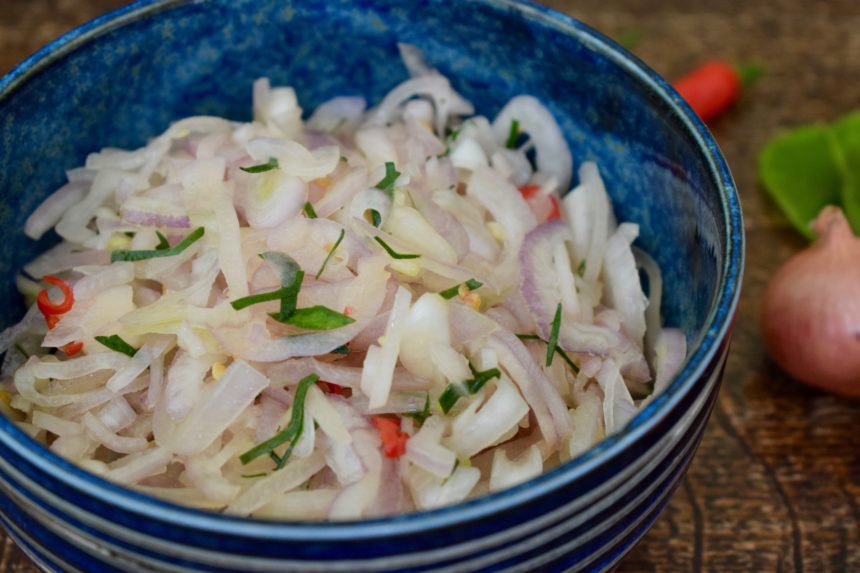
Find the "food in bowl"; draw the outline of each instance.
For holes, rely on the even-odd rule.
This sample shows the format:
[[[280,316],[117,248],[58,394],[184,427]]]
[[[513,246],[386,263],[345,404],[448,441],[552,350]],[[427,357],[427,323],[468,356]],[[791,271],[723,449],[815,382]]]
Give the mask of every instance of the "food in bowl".
[[[411,47],[402,47],[410,77],[370,110],[359,97],[337,97],[321,105],[305,122],[294,91],[257,80],[253,93],[254,122],[241,123],[211,116],[182,119],[138,151],[106,149],[92,155],[27,221],[26,233],[36,239],[53,227],[64,241],[25,267],[18,286],[35,300],[22,321],[2,334],[5,413],[48,448],[104,478],[177,503],[240,515],[286,519],[353,519],[439,507],[518,484],[576,456],[623,426],[670,381],[687,354],[684,334],[660,324],[660,271],[649,256],[632,245],[639,227],[617,222],[595,163],[581,163],[578,184],[569,194],[573,161],[562,133],[549,111],[535,97],[515,96],[490,123]]]

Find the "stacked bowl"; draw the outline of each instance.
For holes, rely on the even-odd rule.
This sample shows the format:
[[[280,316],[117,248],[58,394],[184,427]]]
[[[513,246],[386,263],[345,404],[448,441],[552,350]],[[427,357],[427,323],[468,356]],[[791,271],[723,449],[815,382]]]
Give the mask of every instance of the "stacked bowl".
[[[0,81],[0,266],[3,270],[1,325],[13,324],[24,313],[12,278],[25,262],[57,240],[55,236],[34,244],[21,233],[26,217],[45,196],[63,182],[64,170],[81,164],[88,153],[107,145],[134,149],[181,117],[206,114],[247,121],[253,79],[267,75],[275,85],[293,85],[307,110],[335,95],[360,94],[373,103],[407,75],[398,59],[397,42],[413,43],[482,114],[491,116],[512,96],[524,93],[538,97],[556,115],[577,163],[590,158],[599,164],[619,218],[641,225],[639,245],[653,255],[664,272],[663,306],[666,323],[680,326],[688,339],[688,357],[678,377],[624,429],[577,458],[519,486],[450,507],[380,519],[335,523],[277,522],[232,517],[176,506],[105,481],[52,454],[0,416],[0,517],[12,538],[46,571],[474,571],[605,570],[613,568],[655,520],[694,456],[718,391],[742,276],[743,234],[740,205],[728,168],[708,131],[668,85],[640,61],[598,33],[571,18],[530,3],[501,0],[450,3],[443,0],[370,0],[304,1],[280,0],[145,0],[77,28],[33,56]]]

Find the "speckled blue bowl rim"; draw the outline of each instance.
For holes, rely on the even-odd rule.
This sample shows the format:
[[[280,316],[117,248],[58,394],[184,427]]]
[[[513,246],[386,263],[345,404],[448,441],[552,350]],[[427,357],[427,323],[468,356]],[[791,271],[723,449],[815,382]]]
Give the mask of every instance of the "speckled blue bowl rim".
[[[657,424],[681,401],[717,354],[729,333],[739,297],[744,263],[744,237],[741,205],[729,168],[708,129],[669,84],[643,62],[610,39],[573,18],[528,0],[478,0],[502,9],[518,11],[525,16],[575,38],[622,68],[665,102],[669,113],[685,127],[701,151],[712,179],[719,189],[726,240],[722,274],[713,306],[682,370],[666,391],[641,411],[626,429],[606,439],[577,458],[519,486],[440,509],[351,522],[281,522],[236,517],[179,506],[114,484],[81,469],[49,451],[5,419],[0,420],[0,439],[11,449],[28,455],[35,466],[85,494],[155,520],[215,533],[273,540],[308,539],[327,541],[367,539],[415,533],[428,529],[452,527],[459,523],[487,518],[498,512],[530,501],[576,480],[621,452]],[[19,86],[62,57],[101,35],[152,14],[189,1],[185,0],[139,0],[132,4],[97,18],[67,33],[31,56],[0,80],[0,102],[10,96]]]

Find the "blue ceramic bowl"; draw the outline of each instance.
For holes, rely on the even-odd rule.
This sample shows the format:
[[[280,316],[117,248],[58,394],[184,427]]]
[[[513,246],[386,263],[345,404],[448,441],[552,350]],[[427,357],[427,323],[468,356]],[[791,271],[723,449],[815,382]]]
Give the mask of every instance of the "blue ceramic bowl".
[[[210,114],[249,120],[252,80],[261,76],[295,87],[306,110],[335,95],[360,94],[374,102],[407,75],[398,58],[396,42],[414,43],[483,114],[492,116],[512,96],[524,93],[540,97],[559,120],[577,163],[590,158],[598,162],[620,218],[641,224],[641,246],[656,256],[665,276],[664,304],[666,323],[683,327],[690,346],[689,360],[671,387],[622,431],[571,462],[513,489],[440,510],[351,523],[283,523],[234,518],[178,507],[108,483],[49,453],[4,418],[0,420],[0,516],[10,533],[35,561],[50,571],[350,571],[605,570],[613,567],[654,522],[693,457],[717,393],[742,274],[743,230],[738,198],[728,168],[707,130],[663,79],[614,43],[575,20],[532,4],[503,0],[462,2],[393,0],[313,1],[267,0],[142,1],[87,24],[49,45],[0,81],[0,278],[0,293],[8,302],[0,311],[0,325],[15,322],[24,311],[12,282],[13,273],[53,240],[31,243],[21,232],[26,217],[45,196],[64,181],[64,169],[82,164],[87,153],[105,146],[135,148],[184,115]]]

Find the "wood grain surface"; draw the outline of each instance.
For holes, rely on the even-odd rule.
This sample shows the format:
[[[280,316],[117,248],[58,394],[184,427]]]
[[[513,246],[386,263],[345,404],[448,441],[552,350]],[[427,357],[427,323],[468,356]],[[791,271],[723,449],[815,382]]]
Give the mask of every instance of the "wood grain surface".
[[[742,195],[747,237],[747,268],[733,343],[718,404],[691,469],[661,517],[618,569],[623,572],[656,571],[795,571],[823,572],[860,571],[860,404],[819,393],[788,379],[766,356],[756,323],[767,279],[779,264],[805,245],[756,183],[756,156],[764,141],[775,133],[801,123],[833,119],[860,106],[860,0],[775,0],[752,2],[745,0],[713,0],[707,3],[678,0],[546,0],[549,5],[573,15],[614,38],[640,36],[635,53],[664,76],[674,78],[710,57],[762,64],[767,71],[738,106],[711,127],[729,162]],[[123,4],[116,0],[0,0],[0,73],[5,73],[30,53],[72,27]],[[36,568],[6,539],[0,554],[0,572],[33,572]]]

